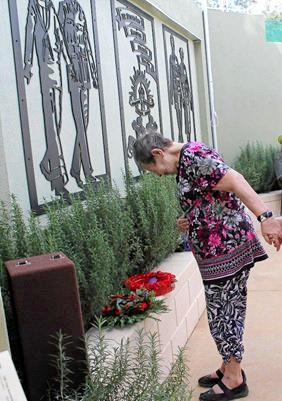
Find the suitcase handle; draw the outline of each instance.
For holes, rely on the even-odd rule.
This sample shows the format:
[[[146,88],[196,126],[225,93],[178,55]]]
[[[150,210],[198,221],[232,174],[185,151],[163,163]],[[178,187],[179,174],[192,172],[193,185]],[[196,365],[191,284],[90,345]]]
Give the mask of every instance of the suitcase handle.
[[[59,253],[58,253],[51,255],[50,259],[52,260],[56,260],[64,258],[64,256]]]
[[[18,267],[26,266],[31,264],[27,259],[23,261],[18,261],[16,265]]]

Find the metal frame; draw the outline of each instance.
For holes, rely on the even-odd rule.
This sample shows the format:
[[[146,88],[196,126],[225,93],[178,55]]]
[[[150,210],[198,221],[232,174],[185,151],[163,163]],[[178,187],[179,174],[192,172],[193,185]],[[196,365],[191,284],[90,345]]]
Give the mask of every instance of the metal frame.
[[[165,56],[166,71],[167,79],[167,85],[168,97],[169,95],[169,78],[168,57],[168,53],[166,37],[165,32],[166,34],[166,32],[175,36],[179,39],[185,42],[187,47],[188,62],[189,76],[189,80],[192,96],[193,112],[192,110],[193,120],[193,124],[195,140],[197,139],[195,121],[194,106],[194,102],[192,81],[191,70],[190,61],[189,44],[188,39],[177,32],[173,30],[166,25],[162,23],[163,37]],[[174,135],[174,131],[172,113],[172,107],[169,101],[169,110],[171,126],[171,135],[173,140],[175,140]]]
[[[111,6],[112,22],[113,32],[114,46],[115,58],[117,74],[117,81],[119,96],[120,114],[122,135],[122,139],[124,155],[124,159],[126,170],[129,166],[127,152],[127,141],[125,123],[124,109],[123,92],[121,80],[121,76],[118,45],[117,29],[115,17],[115,10],[116,12],[115,3],[116,0],[111,0]],[[134,12],[139,15],[151,22],[152,29],[153,47],[156,76],[157,95],[159,112],[159,128],[162,133],[162,129],[163,130],[161,109],[160,90],[158,68],[157,57],[156,44],[155,33],[154,18],[127,0],[118,0],[122,5],[126,6],[129,10]]]
[[[22,47],[21,45],[18,14],[17,0],[8,0],[10,21],[15,68],[16,82],[18,95],[18,99],[21,127],[24,155],[29,196],[31,209],[37,214],[44,214],[44,205],[39,205],[34,172],[34,166],[30,133],[29,121],[27,103],[26,92],[24,80],[23,61]],[[100,179],[111,178],[107,135],[105,113],[100,57],[98,41],[98,33],[96,21],[96,10],[94,0],[89,0],[92,16],[92,24],[94,44],[94,52],[97,65],[99,85],[98,88],[99,103],[101,119],[103,145],[104,149],[105,174],[97,175]],[[83,198],[83,191],[77,191],[74,195]]]
[[[101,117],[103,143],[104,147],[105,163],[106,171],[106,175],[111,181],[111,175],[109,155],[108,139],[107,134],[106,123],[105,110],[103,90],[102,75],[100,57],[99,41],[98,34],[97,22],[96,17],[96,7],[95,0],[88,0],[92,2],[91,3],[92,18],[93,36],[95,53],[96,57],[96,61],[98,72],[98,85],[99,101]]]
[[[12,38],[15,67],[16,82],[18,95],[18,99],[20,118],[24,155],[28,188],[31,209],[37,213],[38,208],[38,200],[35,181],[31,142],[29,132],[29,125],[24,78],[23,69],[23,62],[20,38],[18,13],[16,0],[8,0],[9,9],[10,25]]]

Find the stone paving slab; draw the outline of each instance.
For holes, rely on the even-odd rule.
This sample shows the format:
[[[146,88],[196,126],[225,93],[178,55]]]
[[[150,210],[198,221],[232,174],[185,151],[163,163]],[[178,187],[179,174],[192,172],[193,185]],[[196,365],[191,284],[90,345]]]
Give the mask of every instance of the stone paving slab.
[[[246,371],[250,393],[244,400],[249,401],[282,401],[282,277],[282,250],[277,252],[263,241],[270,257],[268,260],[259,263],[253,268],[248,287],[248,305],[245,336],[245,355],[242,366]],[[214,343],[209,332],[205,310],[188,343],[188,350],[187,354],[191,377],[191,384],[194,390],[192,401],[198,400],[199,393],[206,390],[197,386],[197,380],[199,376],[210,373],[219,367],[221,362]]]

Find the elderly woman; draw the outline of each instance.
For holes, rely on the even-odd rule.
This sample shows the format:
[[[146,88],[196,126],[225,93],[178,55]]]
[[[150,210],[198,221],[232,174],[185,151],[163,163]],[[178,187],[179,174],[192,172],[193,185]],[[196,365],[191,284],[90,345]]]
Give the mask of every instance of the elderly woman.
[[[246,181],[242,175],[227,166],[216,151],[199,142],[178,143],[165,138],[160,133],[148,132],[135,142],[133,152],[136,163],[144,169],[160,176],[176,174],[180,204],[185,214],[177,222],[179,229],[188,230],[189,243],[200,270],[204,284],[209,325],[211,333],[223,361],[220,368],[214,372],[199,379],[199,385],[211,388],[200,395],[200,401],[223,401],[245,397],[248,393],[245,373],[240,369],[244,350],[242,341],[246,311],[247,295],[247,282],[250,270],[256,262],[266,259],[267,255],[258,238],[243,203],[254,213],[261,224],[261,230],[265,240],[279,249],[280,245],[279,237],[280,225],[274,218],[261,199]]]

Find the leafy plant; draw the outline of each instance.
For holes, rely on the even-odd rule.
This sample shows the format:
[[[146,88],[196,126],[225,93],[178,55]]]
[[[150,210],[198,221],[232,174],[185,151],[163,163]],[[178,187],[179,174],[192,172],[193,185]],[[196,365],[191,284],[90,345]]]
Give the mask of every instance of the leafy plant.
[[[161,179],[149,173],[144,176],[137,185],[134,182],[133,178],[130,174],[125,178],[126,186],[126,206],[135,225],[136,235],[139,239],[143,255],[141,262],[138,265],[138,272],[148,271],[176,249],[179,234],[176,227],[176,220],[180,213],[180,208],[177,201],[175,181],[170,177],[162,177]]]
[[[55,398],[51,400],[81,401],[190,401],[191,397],[188,370],[185,360],[185,348],[179,348],[175,361],[171,366],[166,378],[161,366],[160,347],[156,333],[146,333],[142,330],[137,332],[135,339],[131,340],[121,341],[117,346],[113,346],[105,336],[103,319],[98,319],[96,337],[88,344],[89,366],[89,376],[85,387],[79,391],[72,391],[69,386],[67,364],[67,356],[63,353],[61,344],[58,348],[59,354],[54,362],[57,367],[59,381],[63,382]]]
[[[279,9],[271,11],[273,12],[265,11],[264,12],[264,13],[266,20],[272,21],[276,21],[281,22],[282,20],[282,8]]]
[[[20,256],[17,257],[25,257],[28,255],[27,232],[22,210],[16,200],[15,196],[13,195],[10,197],[12,198],[11,207],[12,207],[11,220],[12,223],[10,227],[12,231],[13,238],[16,251],[16,254]]]
[[[138,237],[138,232],[135,228],[134,222],[126,206],[125,201],[121,196],[119,191],[115,186],[111,186],[108,182],[102,182],[95,194],[91,187],[89,187],[86,196],[88,201],[87,204],[92,206],[88,213],[94,213],[97,218],[97,223],[99,227],[105,234],[108,242],[115,256],[115,259],[112,271],[115,280],[121,282],[132,272],[141,261],[143,256],[140,241]]]
[[[241,151],[239,155],[235,160],[233,164],[234,169],[241,173],[257,193],[266,192],[275,189],[277,185],[274,168],[274,157],[278,150],[276,147],[269,145],[264,145],[259,142],[254,143],[248,143]]]
[[[8,286],[4,263],[8,260],[32,256],[43,253],[63,252],[75,263],[79,284],[81,301],[85,326],[89,327],[95,315],[99,315],[109,296],[122,290],[124,279],[133,274],[149,270],[177,248],[178,236],[176,224],[179,208],[175,195],[175,182],[169,178],[159,179],[147,174],[136,183],[131,176],[126,178],[126,196],[122,197],[117,189],[106,182],[94,189],[91,185],[87,186],[83,199],[73,195],[68,203],[64,200],[56,200],[45,205],[45,217],[40,219],[32,213],[25,218],[16,198],[12,197],[11,205],[0,204],[0,283],[8,316],[13,320],[10,307]]]
[[[122,197],[116,188],[104,183],[97,189],[87,187],[83,199],[72,195],[69,203],[63,200],[57,200],[45,205],[46,214],[43,219],[31,214],[25,218],[17,200],[13,197],[10,205],[0,204],[0,282],[7,315],[7,320],[14,360],[20,368],[20,354],[16,348],[18,344],[6,273],[4,267],[5,261],[50,252],[64,252],[75,264],[79,283],[82,308],[86,329],[96,316],[101,314],[102,307],[111,294],[122,291],[124,279],[132,274],[150,270],[177,247],[178,235],[175,222],[180,210],[175,195],[175,182],[169,178],[159,179],[147,174],[136,183],[132,178],[126,178],[126,196]],[[72,391],[68,367],[70,361],[67,355],[62,332],[58,338],[59,359],[54,362],[59,374],[57,383],[59,390],[56,394],[50,389],[50,399],[63,401],[119,401],[147,401],[189,400],[186,383],[186,369],[181,351],[168,379],[161,383],[159,374],[160,368],[156,336],[146,337],[140,334],[136,349],[128,343],[122,343],[117,349],[109,350],[100,326],[98,344],[90,362],[90,374],[86,386],[81,393]],[[151,312],[166,309],[160,300],[154,302],[150,295],[146,301],[153,302]]]
[[[69,366],[72,360],[72,358],[67,355],[67,348],[71,343],[71,337],[64,334],[60,330],[57,334],[51,337],[51,343],[54,347],[57,352],[53,355],[50,355],[50,364],[54,369],[57,375],[53,379],[52,384],[48,383],[49,387],[48,389],[50,401],[55,399],[59,401],[65,401],[68,397],[68,393],[72,392],[72,381],[70,377],[73,373]]]

